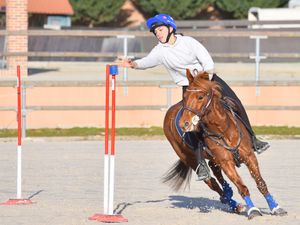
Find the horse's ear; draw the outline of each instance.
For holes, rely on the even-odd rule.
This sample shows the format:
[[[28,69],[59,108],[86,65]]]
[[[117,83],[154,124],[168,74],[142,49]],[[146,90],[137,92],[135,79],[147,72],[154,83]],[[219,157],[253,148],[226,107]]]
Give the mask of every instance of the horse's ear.
[[[194,79],[194,78],[189,69],[186,69],[186,75],[189,82],[190,85],[193,81]]]
[[[200,78],[205,80],[209,80],[209,74],[205,71],[200,74],[199,75]]]

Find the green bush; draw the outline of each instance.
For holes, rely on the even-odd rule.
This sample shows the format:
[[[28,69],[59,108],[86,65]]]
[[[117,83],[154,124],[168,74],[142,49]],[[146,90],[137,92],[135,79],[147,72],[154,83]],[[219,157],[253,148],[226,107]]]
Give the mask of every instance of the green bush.
[[[121,8],[124,3],[125,0],[70,0],[70,2],[73,7],[74,11],[74,15],[72,18],[73,23],[83,25],[87,25],[91,27],[97,25],[114,21],[119,13]]]
[[[230,13],[232,14],[234,18],[239,19],[243,19],[247,18],[248,12],[248,11],[251,7],[268,8],[276,8],[281,7],[287,4],[288,0],[242,0],[244,1],[236,0],[215,0],[215,5],[220,9],[225,12]]]
[[[166,13],[171,15],[174,19],[178,19],[181,20],[191,18],[195,16],[203,9],[207,8],[208,5],[214,1],[215,0],[183,0],[179,1],[175,0],[136,0],[135,3],[146,16],[149,17],[153,16],[159,13]]]

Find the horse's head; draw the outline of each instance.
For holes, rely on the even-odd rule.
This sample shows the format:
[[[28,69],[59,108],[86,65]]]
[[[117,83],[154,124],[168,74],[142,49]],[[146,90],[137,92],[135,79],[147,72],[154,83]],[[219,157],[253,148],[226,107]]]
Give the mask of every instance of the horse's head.
[[[212,107],[214,98],[221,98],[220,87],[217,83],[209,80],[209,75],[205,72],[199,73],[194,77],[187,69],[186,74],[189,81],[189,85],[184,95],[183,103],[184,107],[184,111],[182,116],[180,120],[180,126],[184,132],[195,131],[199,131],[199,123],[208,112],[210,112]]]

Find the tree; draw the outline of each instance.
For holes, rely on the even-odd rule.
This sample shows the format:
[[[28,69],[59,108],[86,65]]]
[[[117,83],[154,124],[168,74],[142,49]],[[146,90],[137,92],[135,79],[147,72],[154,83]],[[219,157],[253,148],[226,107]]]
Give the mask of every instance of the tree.
[[[248,11],[251,7],[270,8],[276,8],[281,7],[287,4],[288,0],[242,0],[244,1],[236,0],[215,0],[215,4],[216,4],[218,8],[226,12],[232,13],[234,18],[241,19],[247,18],[248,12]]]
[[[73,15],[72,20],[75,24],[88,25],[91,27],[95,25],[97,25],[105,23],[113,22],[118,14],[119,14],[121,8],[124,3],[125,0],[69,0],[72,5],[75,12],[74,17]]]
[[[179,0],[181,1],[175,0],[134,0],[135,3],[143,13],[149,17],[159,13],[165,13],[169,14],[175,19],[181,19],[181,20],[185,19],[192,18],[198,14],[201,10],[206,8],[209,4],[210,3],[214,2],[214,0]]]

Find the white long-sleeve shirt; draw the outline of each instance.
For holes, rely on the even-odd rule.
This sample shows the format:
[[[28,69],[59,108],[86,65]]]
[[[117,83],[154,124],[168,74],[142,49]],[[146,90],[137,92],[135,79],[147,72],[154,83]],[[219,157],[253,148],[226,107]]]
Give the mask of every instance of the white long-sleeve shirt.
[[[136,69],[145,69],[157,66],[158,65],[164,65],[172,78],[177,85],[182,86],[186,86],[189,84],[188,80],[186,76],[186,69],[189,69],[192,73],[194,70],[201,71],[212,71],[214,68],[214,63],[210,55],[204,46],[199,42],[192,37],[186,36],[176,35],[177,39],[173,45],[167,44],[158,43],[151,51],[147,56],[141,59],[135,60],[137,65]]]

